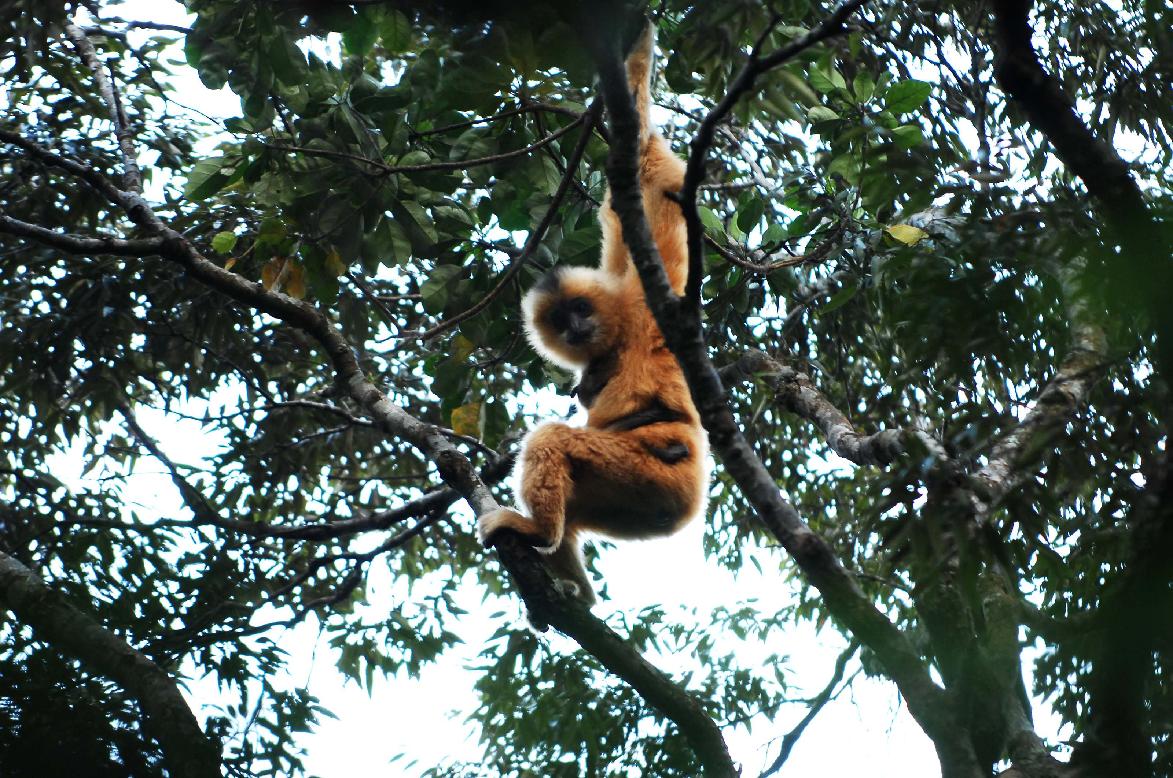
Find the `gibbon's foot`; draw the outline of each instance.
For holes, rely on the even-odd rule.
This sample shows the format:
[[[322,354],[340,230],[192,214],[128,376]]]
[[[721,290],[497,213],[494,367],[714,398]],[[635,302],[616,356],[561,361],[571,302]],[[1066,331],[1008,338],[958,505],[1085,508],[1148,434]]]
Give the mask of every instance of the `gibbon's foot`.
[[[584,591],[582,586],[577,582],[570,579],[556,577],[554,580],[554,586],[560,595],[576,600],[583,604],[589,608],[595,603],[596,599],[593,591],[589,590]]]
[[[551,545],[550,541],[540,534],[532,520],[516,511],[508,508],[499,508],[479,517],[477,530],[478,538],[483,547],[490,548],[494,546],[501,532],[507,530],[513,531],[522,537],[525,542],[540,551],[547,551]]]

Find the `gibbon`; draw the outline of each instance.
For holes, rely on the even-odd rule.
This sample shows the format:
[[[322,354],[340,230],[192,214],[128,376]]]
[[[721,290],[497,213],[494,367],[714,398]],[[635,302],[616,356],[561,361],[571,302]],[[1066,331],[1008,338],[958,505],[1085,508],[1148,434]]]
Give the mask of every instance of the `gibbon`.
[[[589,606],[596,600],[581,557],[581,534],[588,531],[619,539],[645,538],[674,532],[703,510],[707,492],[707,439],[681,371],[646,304],[642,284],[633,265],[608,193],[600,212],[602,251],[598,268],[556,268],[535,285],[522,300],[526,332],[535,349],[551,363],[581,371],[576,396],[588,413],[585,427],[576,428],[560,423],[542,423],[525,438],[517,467],[518,499],[529,515],[505,507],[481,516],[478,529],[481,542],[491,547],[496,533],[506,528],[521,533],[548,556],[547,564],[566,590]],[[682,294],[688,271],[686,228],[679,205],[667,196],[682,189],[685,165],[648,121],[654,37],[649,23],[625,64],[640,118],[641,183],[645,213],[673,290]]]

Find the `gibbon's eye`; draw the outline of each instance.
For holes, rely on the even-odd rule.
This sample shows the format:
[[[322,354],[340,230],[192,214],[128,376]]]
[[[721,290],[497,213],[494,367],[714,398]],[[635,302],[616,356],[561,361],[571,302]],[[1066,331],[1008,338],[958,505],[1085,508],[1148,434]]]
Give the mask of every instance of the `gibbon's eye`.
[[[566,305],[569,313],[578,317],[586,317],[592,315],[594,312],[593,306],[588,299],[581,297],[577,297],[569,300]]]

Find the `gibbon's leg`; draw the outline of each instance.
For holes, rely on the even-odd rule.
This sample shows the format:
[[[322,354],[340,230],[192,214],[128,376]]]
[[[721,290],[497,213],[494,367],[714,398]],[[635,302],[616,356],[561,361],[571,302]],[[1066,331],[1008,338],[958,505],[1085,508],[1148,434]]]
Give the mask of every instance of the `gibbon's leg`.
[[[557,541],[550,544],[560,547],[563,533],[588,529],[619,538],[639,538],[671,533],[699,507],[703,464],[695,430],[685,423],[660,423],[620,432],[552,424],[540,426],[528,439],[522,461],[521,498],[544,536]]]
[[[519,497],[532,518],[506,507],[480,517],[478,530],[483,543],[490,544],[494,532],[509,528],[531,538],[535,546],[549,554],[560,549],[566,532],[587,529],[620,538],[640,538],[670,533],[700,508],[703,496],[703,450],[695,429],[686,423],[658,423],[620,432],[572,427],[559,423],[548,423],[535,428],[525,442],[521,456]]]
[[[515,510],[502,508],[482,516],[478,524],[478,534],[483,544],[490,546],[493,534],[503,529],[510,529],[527,536],[539,551],[552,554],[562,543],[565,526],[565,508],[571,487],[569,468],[565,452],[557,441],[568,439],[575,430],[561,423],[544,423],[535,428],[523,443],[519,466],[521,481],[519,496],[533,518],[528,518]]]

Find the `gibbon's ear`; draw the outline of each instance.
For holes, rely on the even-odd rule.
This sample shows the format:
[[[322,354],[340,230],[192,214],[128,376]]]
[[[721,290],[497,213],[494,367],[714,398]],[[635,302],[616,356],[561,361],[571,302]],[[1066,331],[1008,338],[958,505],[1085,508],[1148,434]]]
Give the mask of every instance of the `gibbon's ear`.
[[[525,296],[522,303],[527,337],[537,352],[552,363],[569,368],[582,368],[596,358],[613,350],[619,340],[621,316],[618,288],[614,280],[603,271],[590,268],[570,267],[555,269],[538,282]]]

